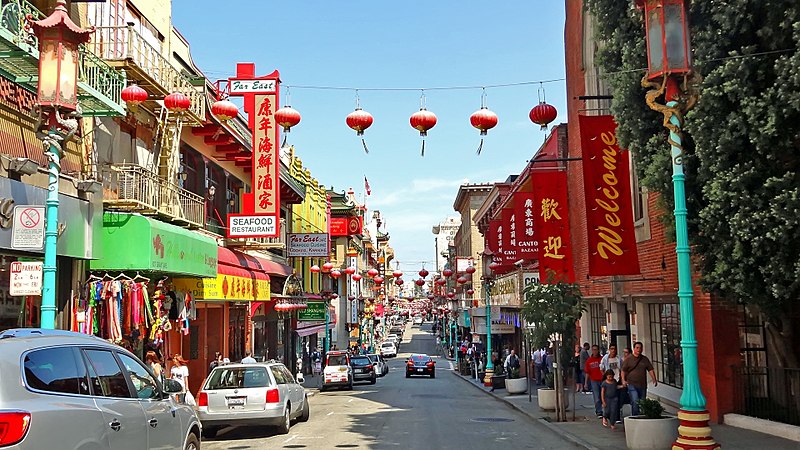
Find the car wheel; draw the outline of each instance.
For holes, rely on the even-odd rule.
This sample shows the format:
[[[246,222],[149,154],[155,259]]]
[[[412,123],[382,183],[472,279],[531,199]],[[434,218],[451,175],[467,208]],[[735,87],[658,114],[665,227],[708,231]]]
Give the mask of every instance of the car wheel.
[[[196,435],[194,434],[190,434],[187,439],[185,450],[199,450],[200,448],[200,444],[198,439]]]
[[[349,382],[348,387],[347,385],[347,390],[353,390],[353,381],[352,378]]]
[[[278,427],[278,434],[288,434],[291,426],[290,413],[290,404],[287,403],[286,409],[284,415],[282,419],[282,423]]]
[[[410,378],[411,377],[410,373],[406,373],[405,376],[406,378]]]
[[[301,422],[306,422],[309,420],[310,416],[310,406],[308,402],[308,397],[304,397],[304,406],[300,416],[299,416],[298,420]]]
[[[436,375],[434,371],[432,374],[431,372],[431,378],[435,378],[435,374]]]
[[[370,384],[372,384],[372,385],[376,384],[377,378],[378,377],[374,376],[370,379]]]
[[[210,426],[203,427],[203,428],[201,433],[203,438],[210,439],[216,437],[218,430],[218,428]]]

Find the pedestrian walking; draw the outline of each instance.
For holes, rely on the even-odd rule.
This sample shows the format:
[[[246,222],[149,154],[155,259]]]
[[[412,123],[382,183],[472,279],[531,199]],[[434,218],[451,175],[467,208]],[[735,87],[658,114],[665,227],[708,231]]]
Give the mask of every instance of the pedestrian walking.
[[[598,418],[603,418],[601,388],[603,380],[603,373],[600,368],[600,365],[602,358],[599,352],[599,346],[594,344],[591,348],[591,354],[587,360],[584,369],[586,379],[584,385],[584,389],[591,389],[595,405],[595,411]]]
[[[187,365],[187,361],[179,354],[175,354],[172,359],[173,364],[170,370],[170,377],[180,383],[182,387],[182,391],[178,395],[179,402],[185,403],[191,405],[195,404],[193,395],[191,393],[189,387],[189,371]]]
[[[652,363],[646,356],[642,354],[643,346],[642,342],[635,342],[633,348],[633,352],[628,358],[623,361],[621,368],[621,375],[623,384],[627,389],[630,399],[632,411],[632,415],[639,415],[639,411],[638,400],[646,397],[647,391],[647,376],[648,371],[655,387],[658,383]]]
[[[252,353],[248,350],[245,354],[245,358],[241,359],[241,363],[245,364],[250,363],[256,363],[257,361],[256,359],[252,357]]]
[[[590,355],[590,344],[587,342],[585,342],[580,352],[579,360],[580,366],[582,372],[582,383],[584,386],[584,392],[589,392],[587,388],[585,387],[586,383],[586,379],[585,368],[586,362]]]
[[[209,375],[213,369],[223,364],[223,357],[221,353],[219,352],[215,352],[215,355],[214,360],[210,363],[209,368]]]
[[[543,385],[544,383],[543,375],[544,357],[544,350],[540,348],[534,352],[532,357],[535,371],[535,377],[537,385]]]
[[[504,369],[509,376],[512,375],[512,371],[518,371],[520,367],[520,359],[516,354],[516,350],[512,349],[509,354],[506,358],[504,362]]]
[[[623,388],[614,377],[614,370],[608,370],[604,373],[605,379],[601,385],[601,393],[603,410],[602,421],[603,426],[610,427],[613,432],[616,428],[616,424],[619,420],[619,395]]]
[[[600,364],[600,369],[605,373],[610,370],[614,373],[614,379],[622,388],[621,370],[622,358],[618,356],[616,344],[610,344],[609,348],[609,352],[605,355],[603,357]],[[622,416],[622,406],[628,402],[627,389],[621,389],[619,393],[618,405],[619,409],[616,422],[619,422]]]
[[[163,371],[160,361],[155,351],[150,350],[146,353],[145,357],[145,361],[151,369],[156,378],[160,381],[162,381],[161,379]]]

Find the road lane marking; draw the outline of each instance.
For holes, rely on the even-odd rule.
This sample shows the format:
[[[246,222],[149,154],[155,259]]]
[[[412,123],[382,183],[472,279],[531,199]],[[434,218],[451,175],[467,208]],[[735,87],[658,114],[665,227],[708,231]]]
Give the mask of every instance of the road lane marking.
[[[284,441],[284,444],[286,444],[290,442],[298,437],[299,436],[295,435],[290,437]]]

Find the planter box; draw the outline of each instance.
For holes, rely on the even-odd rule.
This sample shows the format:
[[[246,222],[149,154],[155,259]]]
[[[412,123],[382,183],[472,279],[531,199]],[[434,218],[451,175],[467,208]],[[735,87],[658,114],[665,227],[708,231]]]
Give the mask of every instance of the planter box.
[[[547,411],[555,411],[556,407],[556,393],[555,389],[545,388],[538,388],[537,394],[538,402],[540,409]],[[569,408],[569,390],[564,388],[564,396],[563,396],[566,408]]]
[[[647,419],[642,416],[629,416],[624,418],[624,424],[627,448],[633,450],[667,450],[672,448],[672,445],[678,437],[678,430],[679,422],[677,417],[666,417],[659,419]]]
[[[507,379],[505,381],[506,390],[510,394],[522,394],[527,392],[528,382],[527,378],[523,378]]]
[[[492,389],[505,389],[506,385],[505,384],[506,379],[505,375],[493,375],[491,378]]]

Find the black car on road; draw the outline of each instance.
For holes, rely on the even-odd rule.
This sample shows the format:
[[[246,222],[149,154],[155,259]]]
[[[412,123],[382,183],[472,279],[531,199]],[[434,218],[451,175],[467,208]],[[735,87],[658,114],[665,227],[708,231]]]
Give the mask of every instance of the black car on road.
[[[353,373],[353,381],[368,381],[372,384],[376,384],[377,376],[373,361],[366,355],[357,355],[351,357],[351,365]]]
[[[406,367],[406,378],[409,378],[413,375],[428,375],[432,378],[435,378],[435,362],[428,354],[414,354],[407,360]]]

